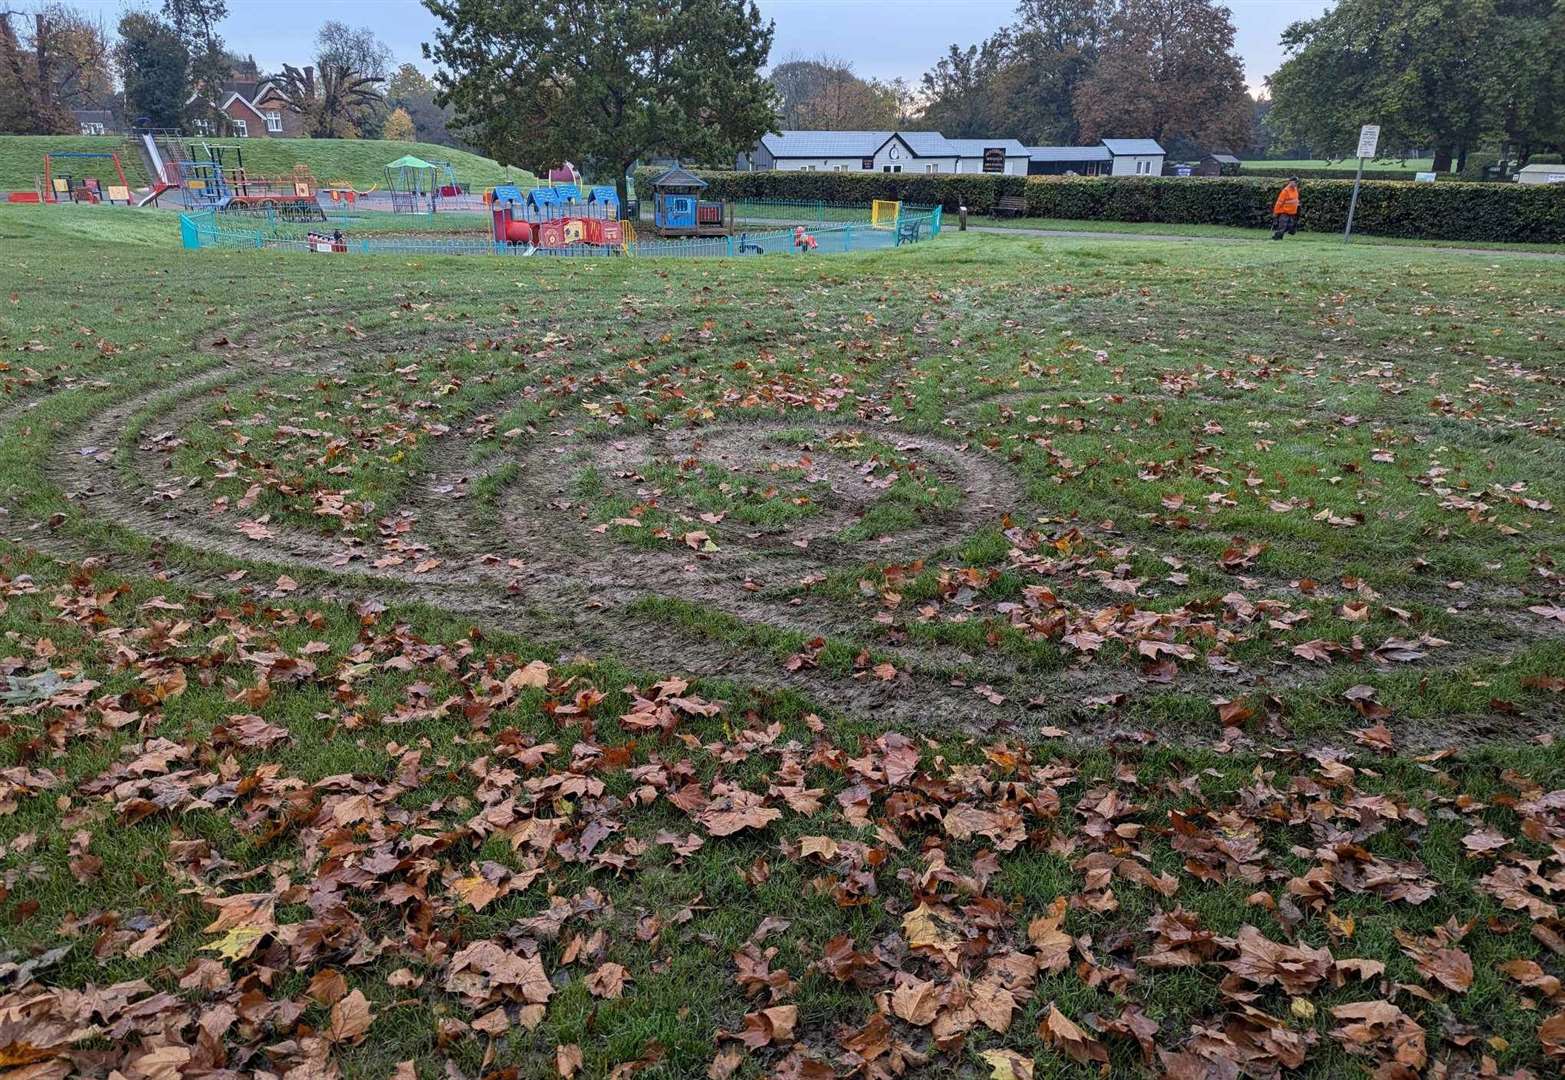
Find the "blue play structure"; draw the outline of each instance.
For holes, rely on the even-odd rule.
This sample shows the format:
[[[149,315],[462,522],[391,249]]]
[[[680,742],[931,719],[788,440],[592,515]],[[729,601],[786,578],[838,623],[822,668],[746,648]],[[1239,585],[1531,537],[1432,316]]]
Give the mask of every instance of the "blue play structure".
[[[714,237],[731,235],[734,222],[732,204],[726,202],[702,201],[700,194],[707,186],[706,182],[677,164],[654,181],[654,232],[663,237]]]
[[[498,185],[491,191],[490,200],[493,206],[510,206],[516,220],[541,221],[582,215],[609,220],[618,220],[621,216],[621,204],[614,187],[603,185],[588,188],[584,199],[581,188],[574,184],[557,183],[552,185],[540,185],[524,191],[516,185]]]

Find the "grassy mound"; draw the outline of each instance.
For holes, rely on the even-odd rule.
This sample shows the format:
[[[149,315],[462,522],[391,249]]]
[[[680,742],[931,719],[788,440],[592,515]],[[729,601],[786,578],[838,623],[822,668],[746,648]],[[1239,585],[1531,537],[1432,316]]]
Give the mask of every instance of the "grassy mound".
[[[459,180],[477,190],[500,183],[532,184],[536,179],[529,171],[513,168],[473,153],[428,143],[376,140],[256,139],[242,140],[246,168],[258,173],[285,174],[297,164],[306,164],[320,181],[346,180],[361,188],[384,183],[383,165],[409,153],[430,161],[451,161]],[[123,151],[127,140],[120,136],[0,136],[0,190],[32,190],[43,171],[43,153]],[[144,186],[150,181],[138,153],[122,152],[122,164],[133,186]],[[79,172],[105,179],[113,174],[111,164],[104,161],[78,163]],[[228,144],[240,140],[213,140]]]

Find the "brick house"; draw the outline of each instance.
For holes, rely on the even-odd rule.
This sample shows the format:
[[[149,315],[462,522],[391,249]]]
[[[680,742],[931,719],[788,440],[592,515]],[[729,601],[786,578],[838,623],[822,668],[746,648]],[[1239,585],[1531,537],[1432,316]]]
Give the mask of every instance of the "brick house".
[[[197,120],[192,123],[192,134],[199,135],[245,138],[305,138],[304,118],[288,109],[286,96],[272,80],[244,80],[232,79],[224,81],[214,100],[217,110],[224,117],[224,121]],[[194,102],[198,95],[193,94],[189,100]]]

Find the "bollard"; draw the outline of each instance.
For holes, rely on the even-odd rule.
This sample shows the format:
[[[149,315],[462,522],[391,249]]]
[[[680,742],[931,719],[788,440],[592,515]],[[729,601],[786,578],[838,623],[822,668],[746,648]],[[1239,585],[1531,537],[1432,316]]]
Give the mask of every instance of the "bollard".
[[[967,231],[968,209],[965,205],[959,205],[958,211],[959,215],[959,231]]]

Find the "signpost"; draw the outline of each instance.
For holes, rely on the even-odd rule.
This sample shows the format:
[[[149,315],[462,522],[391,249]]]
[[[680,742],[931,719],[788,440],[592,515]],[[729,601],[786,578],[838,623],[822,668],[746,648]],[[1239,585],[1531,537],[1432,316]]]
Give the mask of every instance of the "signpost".
[[[1380,125],[1366,124],[1361,127],[1357,149],[1358,165],[1344,232],[1344,243],[1349,242],[1362,179],[1365,159],[1374,157],[1377,151],[1380,132]]]

